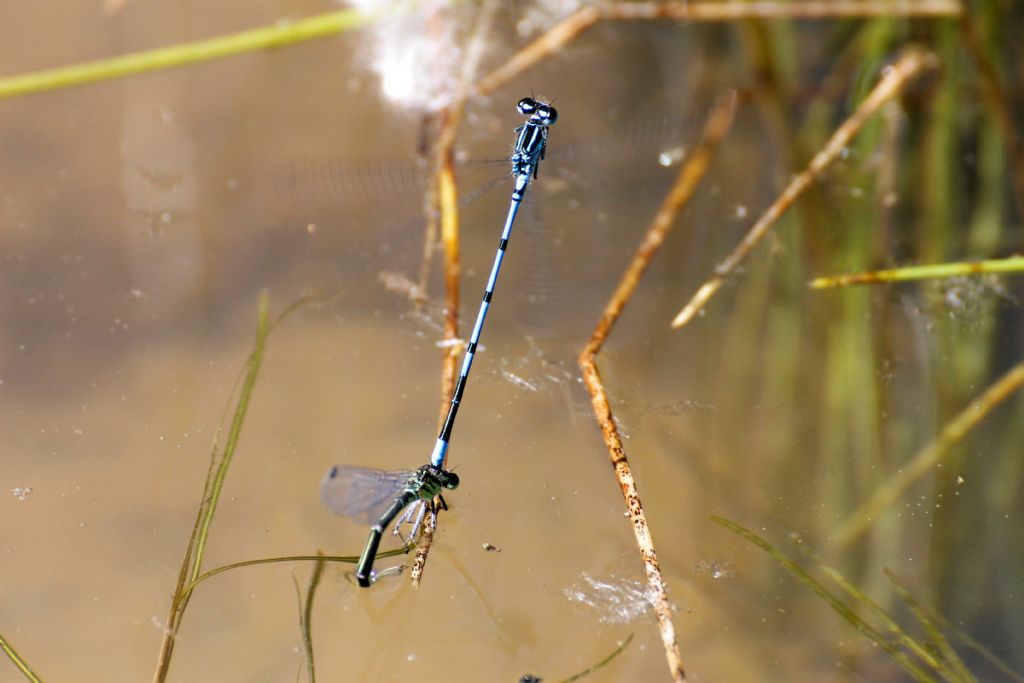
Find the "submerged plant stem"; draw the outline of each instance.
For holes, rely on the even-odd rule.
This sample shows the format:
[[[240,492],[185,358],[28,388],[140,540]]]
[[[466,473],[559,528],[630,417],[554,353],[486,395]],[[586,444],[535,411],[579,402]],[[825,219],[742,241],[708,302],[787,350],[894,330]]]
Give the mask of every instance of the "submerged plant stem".
[[[777,562],[798,580],[827,602],[837,614],[895,659],[914,679],[922,683],[939,683],[937,679],[922,668],[904,651],[856,613],[852,608],[841,600],[789,557],[780,551],[765,539],[748,529],[730,520],[716,516],[711,516],[712,521],[726,528],[764,550]]]
[[[831,536],[831,546],[842,550],[858,539],[915,483],[949,454],[950,450],[1001,403],[1024,384],[1024,362],[1013,368],[988,388],[945,426],[937,438],[920,451],[896,474],[876,490],[875,494],[838,526]]]
[[[621,654],[634,638],[635,634],[631,633],[615,650],[602,660],[584,670],[577,673],[559,682],[561,683],[572,683],[585,677],[604,667]]]
[[[304,601],[302,597],[296,581],[295,586],[299,597],[300,619],[300,630],[302,638],[309,683],[315,683],[315,672],[314,653],[312,641],[312,633],[311,614],[314,601],[313,599],[323,573],[325,563],[322,558],[315,562]]]
[[[886,576],[895,587],[898,594],[922,627],[928,638],[927,644],[930,651],[935,653],[942,671],[949,680],[961,683],[975,683],[976,679],[967,668],[960,657],[952,647],[938,626],[928,615],[925,609],[890,569],[883,569]]]
[[[165,680],[168,673],[176,635],[180,626],[192,591],[185,592],[186,586],[196,582],[201,573],[202,561],[212,523],[226,476],[234,455],[262,361],[267,335],[270,331],[268,293],[262,292],[259,298],[258,322],[254,347],[247,360],[246,371],[224,448],[220,454],[215,441],[202,498],[195,523],[182,563],[159,655],[154,679],[155,683],[160,683]]]
[[[854,600],[858,604],[875,616],[882,624],[892,640],[901,645],[910,653],[914,655],[926,665],[935,670],[939,669],[941,664],[927,648],[912,637],[897,623],[895,619],[878,604],[833,567],[828,566],[819,560],[819,570],[825,574]]]

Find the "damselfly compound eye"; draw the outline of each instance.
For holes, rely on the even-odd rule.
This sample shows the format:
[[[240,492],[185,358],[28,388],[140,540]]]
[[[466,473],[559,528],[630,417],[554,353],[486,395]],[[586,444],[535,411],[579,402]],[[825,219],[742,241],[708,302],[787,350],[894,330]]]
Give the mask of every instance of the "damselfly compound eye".
[[[537,110],[531,118],[537,120],[537,122],[542,123],[545,125],[551,125],[555,123],[558,117],[557,110],[552,106],[544,104],[539,104]]]
[[[517,108],[520,114],[527,115],[532,115],[537,110],[539,103],[532,98],[523,98],[518,102]]]

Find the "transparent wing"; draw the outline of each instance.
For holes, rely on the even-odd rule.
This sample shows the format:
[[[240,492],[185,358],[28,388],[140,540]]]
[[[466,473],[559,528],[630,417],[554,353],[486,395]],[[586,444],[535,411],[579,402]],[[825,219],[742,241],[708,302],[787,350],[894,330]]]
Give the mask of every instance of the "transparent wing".
[[[325,475],[321,489],[321,501],[334,514],[351,517],[366,523],[376,522],[387,508],[403,490],[410,478],[415,476],[416,472],[412,470],[400,470],[390,471],[347,465],[338,465],[331,468]]]

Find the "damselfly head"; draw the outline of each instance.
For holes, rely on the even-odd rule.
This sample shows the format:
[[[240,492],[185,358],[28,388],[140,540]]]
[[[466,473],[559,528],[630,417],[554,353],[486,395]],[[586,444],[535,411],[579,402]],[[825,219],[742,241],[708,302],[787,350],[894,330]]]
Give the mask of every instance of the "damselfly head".
[[[453,472],[441,470],[438,479],[445,488],[452,490],[457,488],[459,484],[459,476]]]
[[[555,123],[558,115],[556,109],[547,103],[536,100],[532,98],[523,98],[518,103],[517,108],[520,114],[529,116],[532,123],[548,126]]]
[[[454,489],[458,487],[459,483],[459,476],[453,472],[440,468],[428,463],[420,467],[417,471],[424,480],[431,479],[438,485],[447,489]]]

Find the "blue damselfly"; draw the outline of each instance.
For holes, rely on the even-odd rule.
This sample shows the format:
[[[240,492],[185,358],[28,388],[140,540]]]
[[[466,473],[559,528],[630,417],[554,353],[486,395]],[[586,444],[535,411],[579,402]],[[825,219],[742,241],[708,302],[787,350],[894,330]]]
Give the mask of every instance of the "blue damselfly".
[[[529,118],[516,130],[517,138],[511,160],[515,183],[507,217],[473,330],[467,345],[461,371],[456,383],[448,411],[428,464],[413,471],[386,472],[347,466],[335,466],[326,474],[321,491],[322,501],[332,512],[348,516],[378,516],[372,528],[357,566],[356,579],[360,586],[370,586],[374,577],[372,567],[384,530],[405,508],[415,501],[430,501],[444,489],[452,490],[458,486],[459,477],[444,468],[454,421],[461,401],[517,213],[530,180],[537,177],[539,164],[545,154],[549,126],[557,121],[557,111],[550,104],[525,97],[517,105],[519,113]],[[413,536],[422,516],[422,508],[413,525]]]

